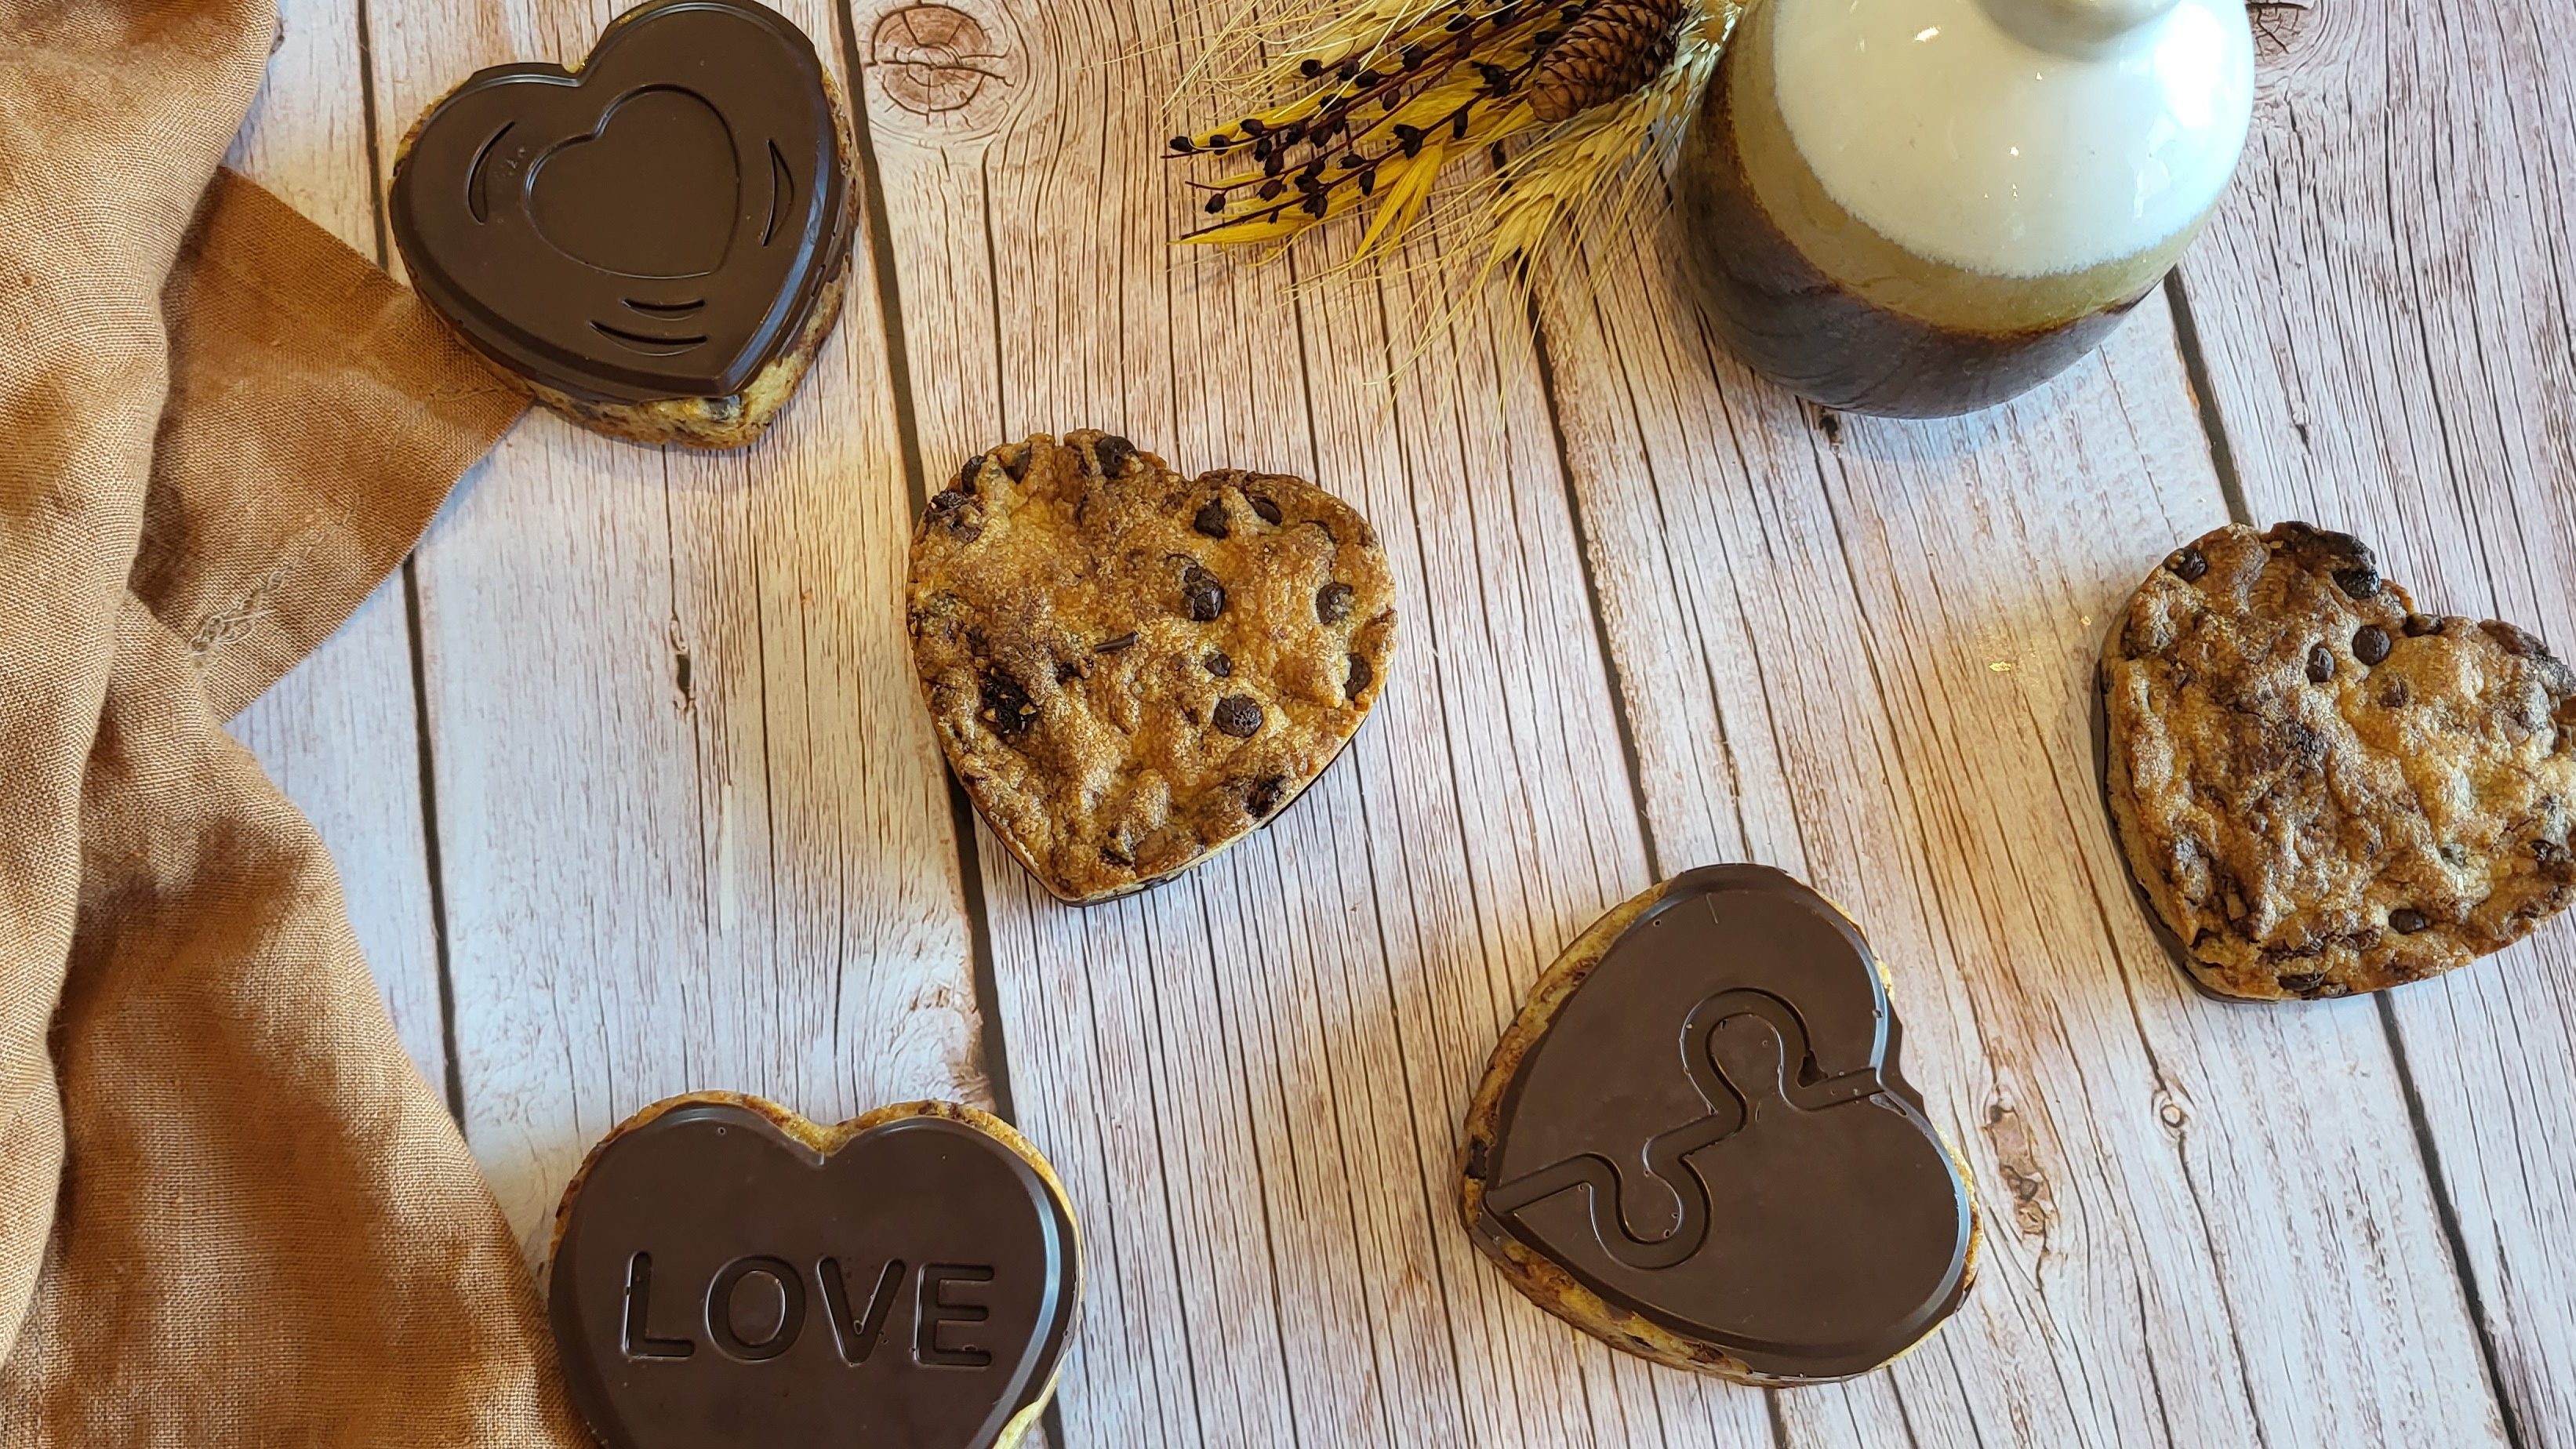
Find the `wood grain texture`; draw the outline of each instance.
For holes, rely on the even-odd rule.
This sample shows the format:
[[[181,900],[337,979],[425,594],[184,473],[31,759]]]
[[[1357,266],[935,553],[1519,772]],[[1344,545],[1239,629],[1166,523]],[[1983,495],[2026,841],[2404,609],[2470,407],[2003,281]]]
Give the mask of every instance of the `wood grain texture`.
[[[383,585],[330,640],[233,721],[231,729],[313,824],[332,853],[354,926],[406,1048],[430,1082],[444,1086],[447,1067],[423,813],[411,641],[406,621],[401,577]],[[264,185],[366,256],[378,255],[357,9],[343,0],[285,0],[267,79],[226,162]]]
[[[966,894],[983,909],[1012,1107],[1073,1188],[1094,1279],[1060,1406],[1066,1445],[2576,1445],[2576,951],[2564,922],[2495,961],[2378,1001],[2245,1009],[2195,997],[2146,931],[2092,780],[2087,690],[2103,624],[2159,554],[2230,510],[2354,527],[2421,596],[2576,641],[2576,350],[2568,312],[2576,100],[2545,63],[2543,0],[2486,0],[2398,17],[2346,0],[2266,8],[2263,107],[2243,181],[2185,271],[2218,468],[2160,298],[2096,361],[2013,408],[1953,425],[1903,425],[1812,414],[1718,356],[1650,247],[1605,253],[1598,292],[1480,300],[1390,389],[1416,284],[1287,286],[1351,237],[1267,270],[1173,255],[1195,200],[1154,154],[1190,22],[1134,0],[810,0],[784,8],[854,69],[883,231],[860,239],[849,311],[803,394],[761,447],[716,458],[635,448],[535,415],[464,486],[417,563],[437,824],[467,1131],[531,1246],[582,1148],[636,1105],[693,1086],[752,1089],[824,1118],[913,1094],[985,1095]],[[1891,1369],[1839,1388],[1770,1395],[1641,1365],[1574,1334],[1509,1292],[1471,1249],[1447,1206],[1459,1115],[1495,1035],[1563,941],[1660,873],[1740,857],[1796,869],[1852,909],[1894,971],[1911,1075],[1974,1167],[1990,1218],[1983,1279],[1957,1322]],[[903,650],[899,574],[917,492],[993,441],[1091,424],[1120,430],[1182,467],[1273,466],[1312,476],[1370,513],[1397,569],[1405,633],[1378,720],[1273,828],[1163,891],[1083,913],[1049,901],[980,827],[962,843]],[[414,1051],[437,1041],[408,645],[399,596],[381,598],[239,726],[325,831]],[[355,14],[300,0],[242,162],[356,243],[372,245]],[[421,107],[477,65],[583,53],[614,0],[370,0],[378,167]]]
[[[1388,351],[1365,291],[1282,299],[1275,276],[1157,263],[1155,244],[1190,221],[1133,136],[1172,130],[1145,100],[1169,89],[1154,19],[1113,5],[965,11],[994,43],[994,84],[964,115],[915,109],[921,86],[869,87],[928,468],[1033,427],[1120,426],[1189,467],[1298,458],[1385,521],[1412,609],[1409,676],[1348,764],[1256,845],[1145,901],[1078,918],[1040,899],[987,838],[983,864],[1021,1119],[1063,1158],[1112,1247],[1067,1426],[1179,1442],[1582,1441],[1761,1432],[1759,1397],[1600,1358],[1455,1261],[1440,1207],[1459,1093],[1529,975],[1590,913],[1642,878],[1594,698],[1602,660],[1566,606],[1571,530],[1510,314],[1478,313],[1446,392],[1409,380],[1388,407],[1365,385]],[[1790,1443],[2498,1442],[2502,1429],[2387,1043],[2369,1007],[2245,1016],[2195,998],[2151,941],[2101,817],[2085,720],[2099,624],[2173,537],[2225,516],[2167,321],[2153,304],[2107,359],[2010,412],[1943,428],[1842,422],[1823,433],[1676,320],[1661,262],[1624,261],[1592,310],[1558,309],[1551,328],[1559,406],[1660,870],[1744,855],[1801,868],[1858,908],[1896,961],[1919,1072],[1979,1167],[1998,1221],[1986,1285],[1959,1324],[1887,1375],[1780,1403]],[[1379,932],[1383,988],[1303,1006],[1351,971],[1311,918]],[[1425,1335],[1388,1277],[1425,1281],[1442,1333]],[[1490,553],[1493,509],[1510,507],[1525,554]],[[1497,950],[1480,918],[1502,899],[1526,915]],[[1450,1359],[1389,1360],[1380,1345],[1428,1336]],[[906,11],[859,12],[852,34],[882,34]],[[1524,821],[1486,813],[1496,789],[1523,801]],[[1400,1076],[1410,1131],[1382,1114]]]
[[[675,1092],[712,1087],[758,1093],[825,1122],[922,1095],[989,1102],[948,806],[907,666],[898,599],[910,517],[865,240],[860,243],[847,310],[794,402],[759,446],[723,456],[647,449],[594,436],[540,410],[513,432],[452,502],[419,554],[422,631],[464,1117],[468,1136],[534,1258],[563,1183],[591,1142],[636,1108]],[[618,5],[403,2],[370,7],[383,169],[417,113],[473,69],[513,59],[579,60]],[[828,9],[784,6],[836,58]]]
[[[2566,658],[2576,646],[2576,261],[2576,91],[2563,60],[2565,11],[2542,0],[2494,0],[2398,11],[2347,0],[2321,0],[2303,11],[2268,16],[2256,136],[2237,189],[2184,270],[2215,411],[2253,523],[2300,517],[2363,536],[2426,609],[2513,620],[2541,634]],[[2437,1169],[2507,1403],[2524,1446],[2576,1446],[2576,1021],[2576,924],[2562,920],[2487,962],[2390,994],[2384,1008],[2415,1081],[2421,1135]]]
[[[1783,1396],[1789,1443],[2115,1444],[2497,1443],[2496,1413],[2423,1169],[2404,1130],[2404,1088],[2367,1003],[2310,1012],[2242,1011],[2198,998],[2151,938],[2105,821],[2091,755],[2090,692],[2104,623],[2174,538],[2224,519],[2224,509],[2163,308],[2152,298],[2100,357],[2012,407],[1943,425],[1815,415],[1722,357],[1674,296],[1669,260],[1654,252],[1604,259],[1601,287],[1558,294],[1546,317],[1568,446],[1662,870],[1745,856],[1797,870],[1854,911],[1893,970],[1912,1076],[1968,1154],[1990,1215],[1984,1276],[1960,1317],[1925,1349],[1845,1391]]]
[[[920,111],[904,53],[876,51],[864,75],[926,468],[935,478],[995,440],[1092,424],[1120,431],[1189,471],[1228,464],[1298,471],[1351,499],[1378,525],[1398,580],[1403,635],[1382,703],[1346,757],[1271,828],[1173,886],[1085,913],[1049,901],[980,827],[979,851],[1017,1119],[1068,1176],[1094,1270],[1085,1330],[1060,1398],[1067,1444],[1731,1444],[1766,1432],[1761,1397],[1652,1373],[1547,1320],[1506,1288],[1471,1249],[1448,1204],[1460,1113],[1499,1028],[1561,941],[1649,878],[1524,317],[1474,309],[1454,335],[1458,372],[1381,391],[1393,348],[1374,288],[1291,298],[1286,273],[1176,255],[1167,243],[1195,215],[1193,199],[1151,151],[1176,69],[1167,51],[1138,58],[1169,21],[1120,4],[960,5],[995,54],[992,89],[955,111]],[[871,38],[893,22],[860,8],[850,30]]]

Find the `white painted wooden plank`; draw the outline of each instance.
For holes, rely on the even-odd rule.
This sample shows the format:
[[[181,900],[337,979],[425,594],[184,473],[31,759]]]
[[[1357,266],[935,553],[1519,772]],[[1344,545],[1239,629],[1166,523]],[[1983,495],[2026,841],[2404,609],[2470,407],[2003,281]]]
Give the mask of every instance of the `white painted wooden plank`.
[[[867,85],[927,469],[940,477],[962,456],[1033,430],[1113,427],[1188,469],[1237,464],[1299,471],[1352,498],[1380,527],[1399,579],[1404,638],[1382,706],[1345,759],[1268,831],[1170,887],[1086,914],[1044,899],[987,833],[979,844],[1019,1120],[1068,1172],[1098,1269],[1082,1344],[1062,1394],[1068,1443],[1263,1444],[1730,1444],[1767,1432],[1760,1395],[1649,1373],[1545,1317],[1506,1288],[1469,1246],[1450,1205],[1459,1115],[1499,1028],[1564,939],[1648,879],[1536,368],[1517,309],[1473,310],[1456,337],[1459,373],[1377,390],[1393,356],[1371,289],[1292,300],[1285,273],[1175,259],[1166,243],[1196,212],[1153,148],[1175,67],[1139,43],[1166,21],[1114,4],[991,9],[960,0],[997,51],[995,95],[952,114],[907,110],[904,78],[872,66]],[[871,36],[885,13],[860,9],[853,32]]]
[[[1768,1434],[1761,1395],[1627,1363],[1525,1304],[1474,1254],[1450,1207],[1459,1116],[1498,1030],[1563,940],[1648,879],[1535,362],[1518,308],[1473,309],[1453,340],[1459,370],[1378,390],[1394,355],[1373,289],[1291,299],[1285,273],[1175,259],[1166,242],[1196,211],[1153,151],[1174,69],[1167,53],[1135,58],[1163,19],[1100,4],[994,10],[960,0],[998,50],[999,98],[962,116],[905,109],[902,79],[870,70],[868,91],[928,469],[1027,431],[1115,427],[1187,469],[1233,464],[1298,470],[1353,499],[1379,524],[1398,576],[1406,637],[1381,709],[1342,762],[1271,829],[1200,871],[1147,897],[1080,914],[1044,899],[986,833],[979,843],[1020,1122],[1069,1172],[1098,1269],[1082,1347],[1062,1395],[1069,1441],[1162,1444],[1732,1444]]]
[[[898,594],[909,523],[869,250],[860,239],[846,312],[793,404],[759,445],[708,458],[611,442],[540,412],[516,429],[433,529],[419,559],[422,615],[459,1059],[468,1136],[534,1257],[563,1182],[590,1142],[635,1108],[676,1091],[717,1088],[755,1092],[827,1121],[909,1096],[987,1097],[949,811],[907,663]],[[476,67],[519,58],[579,59],[620,5],[449,3],[371,5],[384,160],[421,109]],[[831,11],[821,3],[783,6],[836,59]]]
[[[1646,874],[1590,635],[1553,446],[1507,324],[1497,373],[1441,394],[1410,384],[1390,414],[1361,383],[1383,360],[1367,299],[1285,303],[1263,277],[1165,274],[1161,239],[1187,219],[1147,155],[1166,72],[1062,60],[1028,73],[1027,50],[1124,55],[1159,23],[1091,5],[986,14],[1021,65],[961,109],[923,117],[873,99],[923,447],[934,475],[956,456],[1034,427],[1123,426],[1186,465],[1269,462],[1311,472],[1385,527],[1412,630],[1384,720],[1271,832],[1172,890],[1085,916],[1039,899],[988,836],[980,842],[1022,1121],[1058,1156],[1083,1201],[1097,1279],[1082,1357],[1065,1392],[1072,1442],[1740,1443],[1766,1434],[1763,1398],[1620,1360],[1546,1322],[1482,1269],[1444,1198],[1456,1109],[1503,1015],[1557,942]],[[1923,1353],[1849,1389],[1781,1398],[1796,1442],[2473,1442],[2492,1437],[2445,1255],[2375,1024],[2352,1006],[2253,1014],[2189,998],[2135,922],[2082,760],[2081,671],[2103,611],[2173,538],[2216,520],[2170,362],[2133,327],[2111,363],[2016,411],[2021,440],[1852,423],[1838,448],[1651,317],[1552,327],[1598,576],[1665,867],[1745,848],[1805,868],[1862,912],[1897,969],[1915,1060],[1999,1207],[1986,1286]],[[438,533],[425,602],[452,908],[469,853],[478,1005],[459,1018],[472,1124],[524,1231],[583,1144],[627,1108],[681,1085],[747,1085],[836,1116],[910,1073],[973,1085],[974,1032],[943,800],[890,622],[904,519],[881,360],[844,326],[837,410],[865,445],[801,441],[794,467],[762,458],[664,461],[550,419],[523,426]],[[2534,558],[2487,571],[2497,610],[2564,636],[2561,200],[2530,201],[2515,281],[2529,293],[2477,312],[2491,275],[2444,295],[2479,327],[2417,341],[2453,385],[2513,338],[2511,366],[2553,400],[2487,470],[2441,436],[2379,332],[2350,319],[2374,272],[2318,278],[2315,314],[2350,337],[2267,318],[2263,346],[2229,352],[2226,314],[2289,311],[2306,257],[2404,256],[2436,238],[2330,235],[2386,212],[2362,156],[2336,153],[2378,213],[2345,195],[2244,202],[2194,264],[2201,326],[2248,485],[2322,418],[2408,418],[2376,476],[2344,454],[2279,472],[2309,487],[2298,507],[2396,510],[2395,528],[2367,528],[2429,592],[2474,537],[2490,555],[2522,541]],[[2526,1443],[2566,1413],[2566,953],[2529,949],[2394,1003]],[[576,53],[613,8],[377,16],[389,146],[414,111],[474,64]],[[938,970],[885,970],[836,951],[930,942]],[[2455,1050],[2502,1022],[2513,1050],[2491,1072]],[[2517,527],[2448,530],[2437,509],[2501,506]],[[1698,658],[1693,672],[1632,667],[1636,639]],[[2336,56],[2354,53],[2354,7],[2320,7]],[[2462,476],[2439,492],[2373,489],[2378,478]],[[2523,77],[2558,137],[2565,97]]]
[[[1658,255],[1624,260],[1589,297],[1566,292],[1547,312],[1564,428],[1664,868],[1744,854],[1800,870],[1855,911],[1894,970],[1912,1074],[1973,1163],[1990,1216],[1983,1281],[1958,1319],[1923,1350],[1851,1389],[1782,1396],[1791,1443],[2473,1443],[2498,1435],[2475,1341],[2405,1117],[2402,1085],[2370,1008],[2242,1012],[2197,999],[2150,939],[2103,819],[2089,748],[2089,694],[2102,622],[2164,550],[2225,516],[2160,301],[2152,298],[2106,356],[2011,409],[1947,425],[1814,416],[1712,350]]]
[[[2399,9],[2325,0],[2305,10],[2269,14],[2256,139],[2242,184],[2185,270],[2218,418],[2256,523],[2295,515],[2360,534],[2428,609],[2515,620],[2576,658],[2576,247],[2576,88],[2563,61],[2565,9],[2546,0],[2504,0]],[[2576,926],[2561,920],[2498,957],[2386,999],[2418,1093],[2425,1146],[2437,1163],[2501,1383],[2525,1446],[2576,1446],[2576,1132]]]
[[[399,575],[389,581],[322,647],[234,720],[231,729],[313,824],[331,851],[353,923],[406,1048],[431,1083],[444,1085],[446,1066],[422,800],[411,647]],[[345,0],[284,0],[279,45],[251,115],[227,160],[367,256],[377,252],[356,7]]]

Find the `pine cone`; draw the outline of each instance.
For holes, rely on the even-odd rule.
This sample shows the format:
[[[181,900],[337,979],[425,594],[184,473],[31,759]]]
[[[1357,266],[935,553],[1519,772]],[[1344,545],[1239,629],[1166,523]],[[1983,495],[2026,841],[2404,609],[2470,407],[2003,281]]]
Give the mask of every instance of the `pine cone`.
[[[1570,26],[1540,54],[1525,95],[1539,120],[1551,124],[1631,93],[1657,76],[1673,59],[1688,0],[1603,0]]]

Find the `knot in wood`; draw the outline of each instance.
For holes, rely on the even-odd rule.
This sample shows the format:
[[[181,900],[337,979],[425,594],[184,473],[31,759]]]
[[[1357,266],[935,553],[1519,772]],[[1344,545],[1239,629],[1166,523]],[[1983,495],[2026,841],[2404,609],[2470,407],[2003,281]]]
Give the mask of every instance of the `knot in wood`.
[[[883,14],[871,32],[869,60],[890,103],[907,112],[924,117],[962,110],[975,101],[989,81],[1007,82],[1006,59],[981,22],[963,11],[942,4],[924,3],[903,6]]]
[[[1659,75],[1674,58],[1688,0],[1607,0],[1590,8],[1540,53],[1526,96],[1539,120],[1551,124],[1631,94]]]

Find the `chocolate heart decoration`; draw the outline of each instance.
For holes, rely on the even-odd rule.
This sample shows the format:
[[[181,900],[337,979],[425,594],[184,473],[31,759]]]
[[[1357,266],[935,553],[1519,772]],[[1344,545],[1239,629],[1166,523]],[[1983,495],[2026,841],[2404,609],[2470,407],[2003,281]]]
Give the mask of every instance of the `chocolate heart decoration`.
[[[751,0],[656,0],[614,20],[578,73],[550,64],[518,64],[478,71],[426,114],[397,164],[390,197],[392,230],[420,292],[478,347],[518,372],[577,397],[618,402],[733,396],[796,337],[847,243],[850,205],[836,110],[815,48],[792,22]]]
[[[613,1449],[750,1444],[899,1444],[914,1449],[977,1449],[1014,1442],[1047,1400],[1079,1306],[1078,1244],[1072,1218],[1050,1174],[1008,1127],[970,1108],[910,1103],[827,1130],[753,1098],[680,1098],[643,1112],[594,1149],[559,1210],[549,1307],[569,1391],[596,1433]]]
[[[1834,906],[1791,877],[1760,866],[1695,869],[1611,913],[1553,967],[1499,1048],[1470,1117],[1462,1204],[1477,1240],[1538,1302],[1619,1347],[1765,1382],[1810,1381],[1866,1373],[1920,1339],[1957,1306],[1970,1281],[1976,1215],[1968,1184],[1896,1066],[1900,1031],[1867,944]]]

